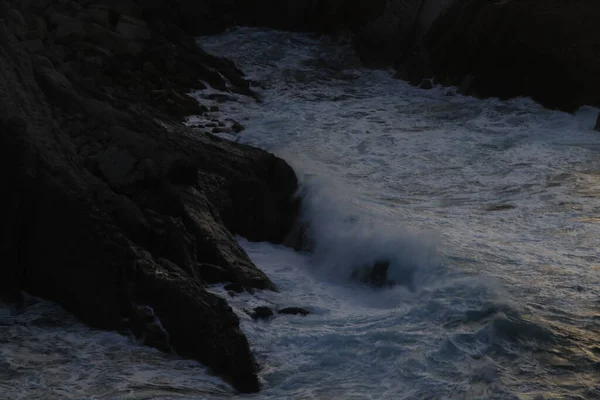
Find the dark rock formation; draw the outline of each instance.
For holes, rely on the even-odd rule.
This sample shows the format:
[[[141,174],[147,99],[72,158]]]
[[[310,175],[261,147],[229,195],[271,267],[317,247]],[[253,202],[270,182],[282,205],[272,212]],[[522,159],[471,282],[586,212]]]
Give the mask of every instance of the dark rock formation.
[[[390,260],[376,260],[373,264],[363,265],[353,270],[351,274],[351,279],[358,281],[375,288],[381,288],[390,287],[398,285],[405,286],[408,290],[413,291],[415,290],[414,276],[416,271],[415,267],[411,265],[406,265],[397,268],[394,272],[393,276],[390,275]]]
[[[599,114],[596,122],[595,129],[596,130],[600,131],[600,114]]]
[[[259,306],[254,309],[250,314],[251,317],[256,320],[263,319],[261,320],[266,320],[273,316],[274,314],[272,310],[268,307],[264,306]]]
[[[500,1],[478,0],[376,0],[372,1],[310,0],[230,0],[218,3],[209,6],[210,2],[194,2],[204,4],[203,15],[209,15],[208,9],[220,11],[209,20],[219,21],[218,26],[248,25],[331,34],[351,32],[355,48],[362,61],[367,65],[377,67],[396,66],[400,78],[419,86],[426,79],[436,78],[436,82],[460,87],[459,93],[483,97],[498,97],[505,99],[521,96],[531,97],[546,107],[572,112],[582,105],[600,105],[600,56],[600,30],[595,26],[600,17],[600,3],[594,0],[576,0],[568,2],[561,0],[514,0]],[[196,26],[215,26],[214,21]]]
[[[393,286],[394,282],[390,281],[388,277],[388,271],[390,264],[390,262],[386,260],[375,261],[374,265],[365,265],[353,270],[351,277],[354,279],[364,283],[368,285],[376,287]]]
[[[238,293],[238,294],[244,292],[244,290],[243,286],[237,283],[231,283],[224,286],[224,289],[231,292]]]
[[[310,311],[297,307],[288,307],[278,311],[279,314],[293,315],[297,315],[306,316],[310,314]]]
[[[600,105],[600,44],[600,31],[597,27],[597,22],[600,18],[600,3],[593,0],[575,0],[567,2],[558,0],[527,0],[495,2],[484,0],[459,0],[435,21],[424,42],[424,47],[408,61],[408,78],[417,83],[431,73],[444,84],[460,86],[466,86],[464,92],[482,97],[499,97],[503,99],[527,95],[546,107],[572,112],[582,105]]]
[[[12,2],[0,0],[0,176],[4,193],[0,219],[1,234],[0,301],[19,302],[21,290],[54,301],[91,326],[102,329],[131,330],[149,344],[201,361],[242,391],[251,393],[259,389],[255,362],[236,316],[224,300],[205,291],[205,283],[234,282],[246,290],[275,288],[272,282],[254,266],[233,235],[240,234],[254,240],[281,242],[292,225],[297,207],[292,197],[298,185],[293,171],[281,160],[261,150],[228,142],[181,125],[181,115],[206,111],[185,94],[191,89],[203,89],[207,83],[217,89],[253,95],[239,70],[228,60],[207,55],[183,32],[170,9],[179,9],[171,3],[132,1],[57,1]]]

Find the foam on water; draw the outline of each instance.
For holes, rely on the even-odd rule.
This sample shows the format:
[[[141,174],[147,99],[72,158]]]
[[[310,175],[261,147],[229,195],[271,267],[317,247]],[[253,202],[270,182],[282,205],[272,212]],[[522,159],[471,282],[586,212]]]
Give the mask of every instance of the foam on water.
[[[200,40],[206,49],[234,59],[255,83],[262,102],[236,95],[236,101],[217,104],[223,117],[233,117],[248,128],[238,136],[221,135],[273,151],[292,164],[302,181],[303,216],[314,240],[314,253],[297,253],[285,247],[239,240],[254,262],[278,285],[280,291],[230,296],[220,284],[210,290],[227,298],[238,316],[261,365],[264,391],[248,398],[261,399],[526,399],[599,398],[600,260],[597,253],[600,223],[600,136],[591,130],[598,110],[586,107],[574,115],[545,110],[526,98],[508,102],[467,98],[441,86],[426,92],[391,78],[392,71],[363,70],[348,45],[300,34],[243,29]],[[12,398],[214,398],[231,396],[232,390],[194,363],[135,345],[130,339],[85,328],[52,305],[41,302],[21,316],[2,315],[2,391]],[[377,290],[350,279],[353,268],[389,259],[391,274],[401,285]],[[246,311],[263,304],[275,309],[296,305],[312,312],[305,317],[276,314],[270,321],[253,321]],[[209,91],[194,94],[208,103]],[[43,323],[50,316],[57,325]]]

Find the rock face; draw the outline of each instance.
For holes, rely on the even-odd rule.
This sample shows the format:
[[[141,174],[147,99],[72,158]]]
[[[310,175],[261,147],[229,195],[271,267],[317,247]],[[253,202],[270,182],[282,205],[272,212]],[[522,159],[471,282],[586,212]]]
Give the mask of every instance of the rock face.
[[[495,2],[481,0],[460,0],[449,8],[432,26],[419,53],[408,62],[409,77],[413,82],[425,77],[423,71],[432,74],[444,84],[463,86],[465,93],[485,97],[509,98],[528,95],[546,107],[572,112],[582,105],[600,105],[600,55],[600,30],[596,29],[600,15],[600,3],[590,0],[558,1],[527,0]]]
[[[203,53],[178,27],[178,22],[160,2],[110,1],[51,1],[15,2],[0,0],[0,179],[4,186],[0,220],[2,261],[0,268],[0,302],[19,302],[21,290],[56,302],[94,328],[132,331],[151,345],[199,360],[244,392],[258,391],[257,367],[237,318],[224,300],[204,290],[205,283],[234,282],[245,290],[276,288],[253,264],[233,236],[241,234],[250,239],[280,243],[292,225],[298,204],[292,199],[297,186],[296,176],[285,162],[261,150],[228,142],[181,125],[182,114],[208,112],[185,94],[191,89],[203,89],[207,83],[217,89],[253,95],[241,73],[230,61]]]
[[[328,33],[351,32],[357,53],[366,65],[377,67],[396,66],[399,77],[419,86],[426,79],[436,78],[436,83],[458,86],[463,94],[506,99],[521,96],[531,97],[546,107],[572,112],[582,105],[600,105],[600,36],[600,30],[595,26],[600,18],[600,3],[594,0],[576,0],[568,2],[561,0],[514,0],[500,1],[478,0],[359,0],[350,2],[337,0],[229,0],[207,7],[210,2],[195,2],[204,4],[204,15],[208,15],[208,9],[220,11],[210,21],[220,21],[219,26],[238,25],[264,26],[280,29]],[[216,25],[208,22],[200,26]]]

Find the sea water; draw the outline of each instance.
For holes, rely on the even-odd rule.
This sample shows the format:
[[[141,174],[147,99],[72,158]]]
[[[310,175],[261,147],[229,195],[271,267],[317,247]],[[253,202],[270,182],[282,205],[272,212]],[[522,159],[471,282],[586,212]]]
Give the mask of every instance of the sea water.
[[[280,291],[229,296],[220,284],[210,289],[228,300],[238,315],[261,367],[262,393],[241,396],[197,363],[140,346],[117,334],[89,330],[54,305],[40,301],[20,315],[0,314],[0,396],[13,399],[54,398],[194,399],[227,398],[284,399],[600,399],[600,133],[592,131],[598,109],[583,108],[573,115],[545,109],[528,99],[483,100],[457,95],[454,88],[419,89],[393,78],[393,71],[364,69],[344,40],[245,28],[198,40],[206,51],[233,59],[249,78],[261,101],[242,96],[223,103],[209,98],[210,89],[193,94],[204,103],[220,107],[215,117],[236,119],[247,128],[239,134],[219,134],[225,138],[264,148],[287,160],[300,177],[304,219],[315,245],[311,253],[296,252],[283,246],[239,240],[254,262],[274,281]],[[383,288],[370,287],[350,279],[353,269],[381,260],[390,261],[389,274],[399,285]],[[269,321],[253,321],[244,310],[265,305],[275,309],[296,305],[312,312],[307,316],[277,315]],[[189,124],[202,124],[203,119],[191,117]]]

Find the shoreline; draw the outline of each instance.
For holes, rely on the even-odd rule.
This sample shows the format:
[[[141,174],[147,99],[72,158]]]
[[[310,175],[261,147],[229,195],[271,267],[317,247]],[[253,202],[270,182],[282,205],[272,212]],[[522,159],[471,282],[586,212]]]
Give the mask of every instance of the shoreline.
[[[273,282],[253,264],[235,239],[236,233],[256,241],[281,243],[293,224],[298,208],[296,175],[284,161],[260,149],[230,142],[185,126],[182,120],[185,115],[199,114],[211,119],[211,110],[185,93],[206,88],[205,82],[218,91],[254,96],[247,81],[231,61],[204,53],[165,10],[145,8],[144,2],[68,2],[52,1],[17,7],[5,0],[0,2],[3,19],[0,31],[0,129],[4,156],[1,174],[7,183],[8,200],[3,215],[2,250],[7,262],[0,271],[0,295],[5,303],[22,304],[21,292],[56,302],[87,325],[98,329],[131,332],[149,346],[200,361],[243,393],[259,391],[258,367],[238,319],[225,300],[206,291],[205,285],[220,282],[236,283],[248,292],[256,289],[277,290]]]

